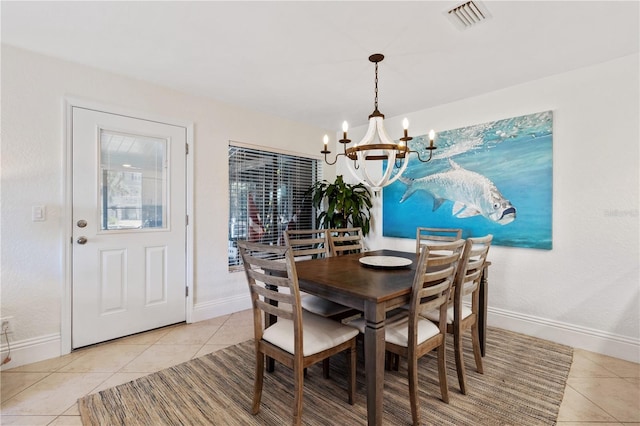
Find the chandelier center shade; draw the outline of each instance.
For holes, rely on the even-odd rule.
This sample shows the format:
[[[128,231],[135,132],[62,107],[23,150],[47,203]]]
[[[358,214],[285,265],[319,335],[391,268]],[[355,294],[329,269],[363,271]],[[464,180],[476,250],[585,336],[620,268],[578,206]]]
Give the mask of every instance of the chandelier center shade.
[[[335,159],[331,163],[326,156],[332,152],[328,150],[329,137],[324,135],[324,147],[322,153],[327,164],[334,165],[339,157],[344,156],[349,170],[356,180],[370,188],[377,194],[384,187],[394,182],[401,176],[408,166],[408,154],[415,153],[420,162],[427,162],[431,160],[433,152],[436,148],[434,144],[435,133],[432,129],[429,134],[430,145],[424,148],[430,153],[428,159],[422,159],[417,151],[410,150],[408,144],[412,137],[408,136],[408,119],[403,120],[404,133],[397,143],[389,136],[384,127],[384,115],[378,110],[378,64],[384,59],[384,55],[378,53],[370,56],[369,61],[375,64],[375,87],[374,110],[369,117],[369,125],[365,135],[359,143],[349,146],[351,140],[347,138],[348,126],[346,120],[343,124],[343,137],[338,141],[344,146],[344,152],[337,154]],[[380,177],[371,173],[373,167],[378,168],[383,160],[387,160]]]

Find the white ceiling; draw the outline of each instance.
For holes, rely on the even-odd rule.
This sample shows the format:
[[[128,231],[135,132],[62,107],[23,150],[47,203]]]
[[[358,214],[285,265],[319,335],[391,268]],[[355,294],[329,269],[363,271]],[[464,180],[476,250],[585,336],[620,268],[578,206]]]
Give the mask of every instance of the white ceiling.
[[[330,129],[339,129],[343,119],[354,125],[364,124],[373,110],[374,66],[367,59],[372,52],[386,55],[379,69],[379,110],[389,117],[445,103],[639,52],[639,1],[484,1],[492,17],[473,28],[459,30],[448,19],[445,12],[463,1],[407,1],[373,2],[364,1],[224,2],[220,1],[112,2],[1,2],[1,42],[184,91]]]

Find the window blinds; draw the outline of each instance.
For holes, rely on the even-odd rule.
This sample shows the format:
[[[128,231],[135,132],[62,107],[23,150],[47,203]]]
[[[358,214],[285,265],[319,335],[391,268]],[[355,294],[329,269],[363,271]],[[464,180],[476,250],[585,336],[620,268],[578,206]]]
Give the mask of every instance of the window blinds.
[[[309,197],[305,198],[305,194],[312,184],[321,178],[321,166],[319,160],[287,154],[272,152],[230,144],[228,152],[229,170],[229,251],[228,262],[230,269],[241,264],[236,242],[242,240],[278,245],[284,245],[284,230],[289,229],[313,229],[315,224],[315,214]]]

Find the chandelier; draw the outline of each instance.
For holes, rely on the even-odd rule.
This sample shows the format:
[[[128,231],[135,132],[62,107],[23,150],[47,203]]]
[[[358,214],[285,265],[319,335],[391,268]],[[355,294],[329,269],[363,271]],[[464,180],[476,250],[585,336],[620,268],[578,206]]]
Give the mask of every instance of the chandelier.
[[[433,145],[435,134],[433,129],[429,133],[429,146],[424,148],[430,153],[428,159],[422,159],[419,152],[408,149],[408,142],[414,138],[408,136],[408,119],[403,120],[404,133],[397,143],[389,136],[384,127],[384,116],[378,109],[378,63],[385,59],[383,54],[374,54],[369,57],[369,61],[375,63],[375,90],[374,111],[369,117],[369,126],[365,135],[360,142],[352,146],[346,147],[352,142],[347,137],[348,125],[345,120],[342,127],[344,137],[338,141],[344,146],[344,152],[337,154],[333,162],[327,161],[327,155],[331,153],[328,149],[328,135],[323,136],[324,147],[321,152],[324,156],[325,162],[329,165],[335,164],[339,156],[344,156],[347,160],[347,166],[354,178],[371,189],[377,194],[382,188],[396,181],[408,167],[408,154],[415,153],[419,161],[426,163],[431,160],[433,151],[437,148]],[[372,163],[377,164],[381,160],[387,160],[381,178],[377,179],[372,176],[367,168]]]

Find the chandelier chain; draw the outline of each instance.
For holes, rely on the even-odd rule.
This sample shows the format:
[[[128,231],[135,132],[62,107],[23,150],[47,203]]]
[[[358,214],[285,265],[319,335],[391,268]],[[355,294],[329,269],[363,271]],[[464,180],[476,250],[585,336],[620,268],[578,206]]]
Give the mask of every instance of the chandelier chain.
[[[378,109],[378,64],[376,61],[375,66],[375,96],[374,105],[376,112]]]

